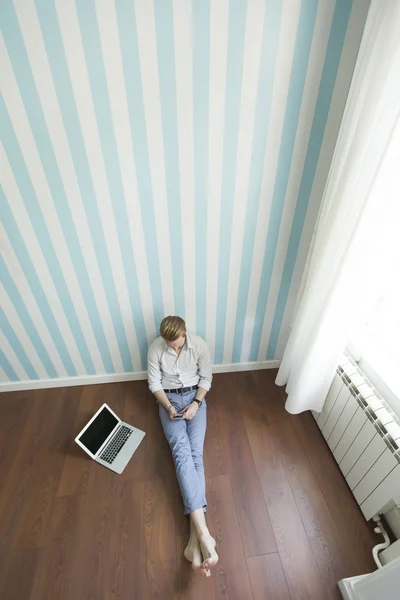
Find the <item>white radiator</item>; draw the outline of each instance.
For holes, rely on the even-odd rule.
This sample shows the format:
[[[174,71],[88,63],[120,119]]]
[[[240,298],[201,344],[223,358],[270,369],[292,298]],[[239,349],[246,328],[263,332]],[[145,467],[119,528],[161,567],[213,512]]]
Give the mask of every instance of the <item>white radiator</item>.
[[[318,425],[367,521],[376,514],[382,513],[387,504],[400,499],[400,427],[393,414],[386,409],[382,400],[368,384],[356,366],[346,356],[338,368],[323,409],[322,413],[313,413]]]

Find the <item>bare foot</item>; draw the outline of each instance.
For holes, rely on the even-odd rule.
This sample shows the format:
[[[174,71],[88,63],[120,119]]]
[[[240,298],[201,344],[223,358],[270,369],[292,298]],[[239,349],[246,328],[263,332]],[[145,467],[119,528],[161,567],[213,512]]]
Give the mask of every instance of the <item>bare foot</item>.
[[[202,556],[199,543],[196,536],[195,540],[190,539],[188,544],[184,551],[184,555],[187,560],[192,563],[192,569],[203,576],[210,577],[211,573],[209,569],[203,566],[202,561]]]
[[[214,567],[217,563],[219,558],[215,550],[216,542],[209,533],[200,536],[199,540],[203,561],[202,566],[206,569],[210,569]]]

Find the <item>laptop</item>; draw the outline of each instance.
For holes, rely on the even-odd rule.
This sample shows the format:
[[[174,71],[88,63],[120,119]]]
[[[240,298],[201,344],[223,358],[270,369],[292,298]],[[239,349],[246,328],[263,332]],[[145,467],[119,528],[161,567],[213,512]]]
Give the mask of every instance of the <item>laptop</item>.
[[[144,432],[124,422],[111,410],[109,406],[105,402],[74,440],[78,445],[97,462],[119,474],[122,473],[135,451],[145,436]]]

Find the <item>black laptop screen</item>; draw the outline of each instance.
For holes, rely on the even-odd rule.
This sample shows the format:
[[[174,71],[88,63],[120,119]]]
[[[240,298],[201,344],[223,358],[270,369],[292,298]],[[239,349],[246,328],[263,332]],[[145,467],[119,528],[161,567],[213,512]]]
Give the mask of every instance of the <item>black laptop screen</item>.
[[[118,422],[117,418],[105,407],[104,407],[91,424],[78,439],[92,454],[95,454],[103,444]]]

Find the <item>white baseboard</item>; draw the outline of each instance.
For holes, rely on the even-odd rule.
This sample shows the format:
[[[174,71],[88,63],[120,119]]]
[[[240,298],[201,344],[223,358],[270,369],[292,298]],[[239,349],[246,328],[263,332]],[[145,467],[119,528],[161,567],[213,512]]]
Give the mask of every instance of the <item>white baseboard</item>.
[[[88,385],[129,381],[142,380],[147,379],[147,371],[139,372],[117,373],[108,374],[92,375],[34,380],[10,382],[4,382],[0,383],[0,392],[17,391],[35,389]],[[278,368],[280,364],[280,360],[270,360],[266,361],[243,363],[238,363],[215,365],[213,367],[213,373],[219,373],[268,369]]]
[[[243,363],[238,363],[215,365],[213,367],[213,373],[217,374],[218,373],[258,370],[279,368],[281,360],[268,360],[266,361],[253,362]]]

